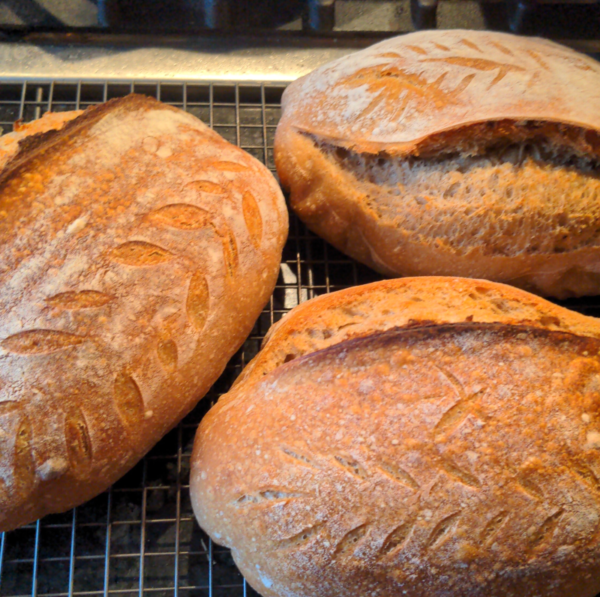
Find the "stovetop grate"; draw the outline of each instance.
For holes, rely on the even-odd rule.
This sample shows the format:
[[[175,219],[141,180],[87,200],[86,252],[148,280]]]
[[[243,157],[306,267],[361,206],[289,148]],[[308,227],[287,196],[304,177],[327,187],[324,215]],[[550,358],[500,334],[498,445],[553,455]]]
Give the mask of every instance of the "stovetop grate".
[[[226,392],[245,364],[255,355],[268,328],[298,303],[320,294],[380,279],[379,275],[344,256],[311,233],[291,215],[289,239],[284,250],[279,279],[275,291],[241,350],[236,354],[210,392],[193,412],[160,442],[136,467],[105,493],[68,513],[49,516],[38,522],[2,535],[0,539],[0,595],[5,597],[138,596],[168,597],[244,597],[257,595],[244,581],[234,564],[228,550],[213,544],[194,520],[189,497],[189,462],[195,430],[203,415],[222,393]],[[198,116],[228,140],[240,146],[273,169],[273,137],[280,113],[282,85],[172,83],[148,82],[65,81],[29,82],[20,80],[0,83],[0,124],[7,133],[16,119],[33,120],[48,110],[61,111],[83,108],[134,91],[150,95]],[[585,314],[600,316],[600,300],[591,297],[562,303]]]

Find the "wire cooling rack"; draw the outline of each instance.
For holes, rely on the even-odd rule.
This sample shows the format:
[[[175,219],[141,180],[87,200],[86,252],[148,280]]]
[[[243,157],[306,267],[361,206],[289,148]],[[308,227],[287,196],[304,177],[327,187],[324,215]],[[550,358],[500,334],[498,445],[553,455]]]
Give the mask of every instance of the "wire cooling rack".
[[[191,414],[167,435],[139,464],[108,491],[68,513],[48,516],[41,521],[0,536],[0,594],[4,597],[44,596],[49,597],[151,595],[155,597],[237,597],[256,596],[237,570],[228,550],[213,544],[194,520],[189,497],[189,462],[195,430],[204,413],[228,389],[246,363],[256,354],[269,327],[298,303],[324,293],[380,279],[378,274],[352,261],[312,234],[291,214],[289,239],[285,247],[278,282],[274,293],[241,350],[234,357],[219,380]],[[149,95],[194,114],[231,142],[240,146],[273,170],[273,138],[280,113],[281,85],[111,82],[14,81],[0,83],[0,126],[8,133],[15,120],[33,120],[48,112],[79,109],[136,91]],[[579,299],[562,304],[589,315],[600,316],[600,302],[596,299]]]

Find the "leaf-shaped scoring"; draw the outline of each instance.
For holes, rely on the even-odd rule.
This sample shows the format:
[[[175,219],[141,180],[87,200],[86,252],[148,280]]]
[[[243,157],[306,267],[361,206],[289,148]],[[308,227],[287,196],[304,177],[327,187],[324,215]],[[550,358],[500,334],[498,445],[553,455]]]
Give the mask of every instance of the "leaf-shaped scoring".
[[[115,377],[114,388],[114,398],[116,407],[123,420],[128,426],[133,427],[139,423],[142,419],[144,414],[144,401],[140,390],[134,379],[126,373],[122,372]]]
[[[225,271],[228,282],[234,279],[239,262],[239,258],[236,240],[234,235],[230,228],[225,225],[222,230],[218,232],[222,242]]]
[[[148,214],[147,219],[155,225],[168,227],[185,230],[194,230],[203,228],[211,224],[211,216],[208,211],[193,205],[184,203],[168,204]]]
[[[533,549],[548,541],[554,533],[561,519],[564,514],[564,510],[561,508],[545,520],[530,538]]]
[[[337,545],[333,553],[333,558],[341,558],[346,557],[355,551],[359,542],[366,536],[372,525],[369,523],[364,523],[346,533]]]
[[[258,205],[252,193],[246,191],[243,195],[243,199],[242,204],[244,219],[252,242],[255,247],[259,248],[261,243],[263,226],[262,219]]]
[[[171,252],[159,246],[143,241],[128,241],[114,248],[111,254],[112,259],[122,264],[134,266],[151,266],[170,261],[174,256]]]
[[[46,329],[31,330],[25,331],[8,337],[0,342],[0,346],[5,350],[12,353],[26,355],[50,353],[68,348],[83,343],[86,338],[81,336],[61,331]]]
[[[47,303],[54,307],[70,310],[85,309],[99,307],[103,306],[111,301],[114,297],[97,291],[87,290],[81,291],[69,291],[52,296],[46,299]]]
[[[226,189],[222,186],[216,183],[206,180],[196,180],[198,181],[193,181],[185,185],[185,189],[194,190],[205,193],[222,195],[227,193]]]
[[[17,430],[14,445],[14,456],[13,465],[16,484],[22,494],[26,494],[35,482],[35,476],[32,445],[33,441],[33,432],[30,420],[26,415],[22,420]]]
[[[199,331],[204,327],[208,314],[210,297],[209,292],[209,288],[205,276],[200,272],[195,272],[190,281],[186,304],[188,318],[193,327]]]
[[[458,523],[461,515],[460,510],[444,518],[438,522],[430,534],[426,546],[427,549],[437,546],[443,541],[443,539],[451,535]]]
[[[70,461],[72,466],[77,470],[85,469],[92,462],[92,444],[87,423],[85,417],[80,409],[76,408],[65,420],[65,440]]]
[[[167,373],[171,374],[175,372],[177,368],[178,358],[178,351],[176,343],[172,339],[168,339],[159,342],[157,346],[157,355],[162,365],[167,372]]]
[[[400,547],[404,545],[409,537],[415,525],[414,520],[409,520],[400,525],[388,534],[380,550],[380,556],[384,556],[395,551],[400,551]]]
[[[216,161],[211,164],[212,167],[216,169],[221,171],[232,172],[240,172],[248,170],[248,167],[242,164],[239,164],[235,162],[227,161]]]

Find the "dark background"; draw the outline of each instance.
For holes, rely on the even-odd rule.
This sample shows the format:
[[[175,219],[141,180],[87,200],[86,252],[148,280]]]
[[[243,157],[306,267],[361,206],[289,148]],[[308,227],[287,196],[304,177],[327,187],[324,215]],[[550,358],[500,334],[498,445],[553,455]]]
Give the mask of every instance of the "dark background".
[[[40,28],[58,30],[73,28],[101,28],[107,30],[127,29],[161,31],[200,31],[205,25],[204,0],[1,0],[0,5],[0,30]],[[539,0],[536,8],[528,13],[524,19],[522,32],[560,38],[600,39],[600,2],[592,0]],[[335,31],[409,31],[413,29],[410,11],[410,0],[337,0],[335,11]],[[509,21],[522,0],[439,0],[438,28],[507,29]],[[236,28],[263,28],[301,31],[306,9],[306,0],[232,0],[232,26]]]

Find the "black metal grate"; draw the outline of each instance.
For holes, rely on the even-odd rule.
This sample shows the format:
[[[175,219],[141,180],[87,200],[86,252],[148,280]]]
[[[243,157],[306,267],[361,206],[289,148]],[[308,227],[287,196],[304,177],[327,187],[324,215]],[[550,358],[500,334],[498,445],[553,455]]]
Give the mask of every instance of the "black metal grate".
[[[298,303],[320,294],[379,279],[379,275],[343,255],[309,232],[291,215],[290,236],[285,248],[277,287],[248,339],[204,400],[179,426],[170,433],[130,472],[105,493],[68,513],[49,516],[38,522],[2,535],[0,539],[0,595],[7,597],[45,596],[50,597],[151,595],[157,597],[244,597],[257,595],[244,581],[227,550],[213,544],[194,520],[188,492],[190,455],[195,431],[202,416],[221,394],[226,392],[245,364],[255,355],[268,328]],[[48,110],[61,111],[83,108],[134,91],[147,94],[179,107],[199,117],[230,141],[237,144],[273,169],[273,137],[280,113],[280,100],[283,87],[275,85],[96,82],[28,82],[0,83],[0,124],[7,133],[16,119],[33,120]],[[591,297],[562,303],[585,314],[600,316],[600,301]]]

